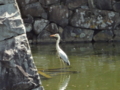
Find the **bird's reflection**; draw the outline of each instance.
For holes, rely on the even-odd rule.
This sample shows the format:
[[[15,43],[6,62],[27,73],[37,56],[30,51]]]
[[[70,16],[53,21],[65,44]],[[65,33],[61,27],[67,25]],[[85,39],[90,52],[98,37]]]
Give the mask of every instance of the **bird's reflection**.
[[[59,85],[60,83],[59,88],[58,90],[65,90],[67,87],[70,80],[70,75],[64,75],[62,76],[61,77]]]

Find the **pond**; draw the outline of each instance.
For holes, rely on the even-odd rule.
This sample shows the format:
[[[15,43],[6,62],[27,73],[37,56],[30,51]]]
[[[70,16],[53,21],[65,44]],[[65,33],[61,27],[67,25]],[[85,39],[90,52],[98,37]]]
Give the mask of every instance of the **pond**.
[[[36,67],[37,65],[38,70],[44,71],[44,73],[52,77],[49,79],[47,79],[41,76],[42,82],[43,87],[44,85],[45,90],[120,90],[120,43],[93,43],[95,44],[89,43],[82,43],[72,44],[68,44],[62,43],[64,44],[60,44],[61,47],[67,54],[71,63],[71,65],[69,66],[61,64],[60,60],[59,59],[56,54],[55,44],[39,45],[31,45],[32,53],[35,61]]]

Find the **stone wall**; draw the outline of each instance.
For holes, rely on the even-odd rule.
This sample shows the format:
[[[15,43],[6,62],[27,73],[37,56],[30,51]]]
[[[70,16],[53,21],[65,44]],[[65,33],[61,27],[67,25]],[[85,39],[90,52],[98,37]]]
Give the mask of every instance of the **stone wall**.
[[[0,90],[37,90],[43,90],[41,84],[39,74],[37,73],[37,69],[35,65],[34,64],[33,58],[31,54],[31,50],[29,46],[28,40],[26,36],[26,30],[24,26],[23,21],[21,18],[20,12],[17,3],[13,0],[0,0]],[[39,89],[34,89],[37,88]]]
[[[61,35],[62,39],[62,41],[69,42],[73,42],[77,41],[78,42],[105,41],[120,41],[120,34],[119,36],[120,30],[120,14],[119,16],[120,8],[120,1],[118,0],[17,0],[24,20],[27,31],[28,38],[30,41],[31,42],[38,42],[36,43],[43,42],[50,42],[54,41],[49,37],[49,35],[54,33],[58,33]]]

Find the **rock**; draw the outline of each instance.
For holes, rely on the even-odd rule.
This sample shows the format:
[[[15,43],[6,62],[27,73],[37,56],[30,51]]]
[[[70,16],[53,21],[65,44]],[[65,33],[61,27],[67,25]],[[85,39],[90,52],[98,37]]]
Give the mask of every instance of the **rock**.
[[[38,34],[48,25],[49,21],[44,19],[38,19],[40,20],[35,20],[34,25],[34,31],[37,35]]]
[[[51,33],[58,33],[58,28],[56,24],[55,23],[51,23],[44,29],[50,32]]]
[[[114,33],[115,35],[113,40],[116,41],[120,41],[120,30],[114,30]]]
[[[21,9],[21,13],[23,17],[28,17],[26,16],[30,15],[34,17],[41,17],[46,19],[47,18],[47,14],[39,2],[36,2],[34,3],[22,5]],[[22,3],[22,2],[21,1],[21,3]]]
[[[60,5],[52,5],[49,9],[49,20],[59,25],[64,27],[65,26],[68,24],[69,12],[69,11],[66,6]]]
[[[15,3],[15,0],[0,0],[0,4],[6,4]]]
[[[38,35],[37,39],[37,43],[50,43],[54,41],[54,39],[53,41],[51,37],[50,39],[50,34],[51,36],[50,32],[49,32],[45,30],[44,30]]]
[[[94,35],[93,40],[96,41],[112,41],[114,35],[112,30],[103,30]]]
[[[9,4],[5,5],[1,5],[0,8],[0,33],[2,33],[0,36],[0,41],[6,39],[13,37],[18,35],[26,33],[25,32],[25,28],[19,12],[19,10],[17,6],[18,5],[12,4]]]
[[[102,10],[112,10],[113,9],[112,5],[112,1],[114,0],[88,0],[89,2],[89,6],[92,8],[94,8]]]
[[[115,12],[110,11],[98,10],[95,9],[94,12],[88,9],[76,9],[76,11],[71,19],[71,25],[75,27],[85,28],[92,29],[102,29],[100,30],[107,29],[113,29],[114,27],[115,22],[119,16],[119,14]]]
[[[41,4],[45,6],[54,4],[60,2],[60,0],[39,0]]]
[[[68,26],[67,26],[64,31],[64,40],[67,42],[71,41],[70,42],[72,41],[73,42],[88,42],[92,41],[94,31],[92,30],[83,29],[79,28],[75,28]]]
[[[120,12],[120,2],[116,2],[113,6],[113,9],[118,12]]]
[[[38,0],[16,0],[20,8],[25,7],[25,5],[38,2]]]
[[[2,69],[0,71],[0,77],[1,75],[0,79],[1,83],[0,82],[1,87],[0,85],[0,90],[3,90],[4,87],[4,90],[29,90],[34,88],[40,85],[39,80],[39,76],[37,72],[37,70],[33,62],[33,59],[31,54],[31,50],[30,48],[25,34],[22,34],[22,35],[3,41],[0,42],[0,54],[1,52],[0,59],[0,67],[2,67]],[[7,84],[6,82],[7,80]]]
[[[28,23],[25,23],[26,32],[30,32],[32,29],[32,25]]]
[[[65,4],[69,9],[73,9],[81,7],[83,5],[87,4],[88,1],[86,0],[63,0],[63,1]]]

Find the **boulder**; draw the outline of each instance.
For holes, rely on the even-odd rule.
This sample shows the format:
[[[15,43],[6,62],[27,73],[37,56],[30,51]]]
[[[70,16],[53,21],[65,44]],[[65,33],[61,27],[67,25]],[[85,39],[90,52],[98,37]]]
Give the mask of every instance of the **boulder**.
[[[26,16],[30,15],[34,17],[41,17],[46,19],[47,18],[47,14],[39,2],[33,2],[35,3],[25,4],[24,4],[20,6],[21,10],[21,13],[23,17],[28,17]],[[21,1],[21,3],[22,3],[22,2]]]
[[[60,5],[52,5],[49,9],[49,20],[59,25],[64,27],[65,26],[68,24],[69,12],[68,8],[66,6]]]
[[[44,19],[38,19],[40,20],[35,20],[34,25],[34,31],[37,35],[38,34],[48,25],[49,21]]]
[[[26,31],[27,33],[30,32],[32,29],[32,24],[26,23],[25,24]]]
[[[60,2],[60,0],[39,0],[41,4],[45,6],[54,4]]]
[[[90,8],[94,8],[102,10],[113,10],[112,3],[113,5],[113,0],[88,0],[89,6]]]
[[[92,41],[94,31],[92,30],[83,29],[79,28],[74,28],[70,26],[66,26],[68,27],[65,27],[64,32],[64,36],[63,37],[66,42],[70,42],[68,41],[72,42],[70,41],[75,42],[88,42]]]
[[[113,39],[114,34],[112,30],[103,30],[94,35],[93,40],[96,41],[112,41]]]
[[[120,12],[120,2],[116,2],[113,6],[114,11]]]
[[[30,48],[25,34],[22,34],[22,35],[3,41],[0,42],[0,68],[1,66],[0,73],[0,90],[30,90],[34,88],[39,86],[42,83],[39,83],[39,73],[38,75],[37,70],[33,62],[33,59],[31,54],[31,50]]]
[[[44,29],[50,32],[51,33],[58,33],[58,29],[59,30],[57,25],[55,23],[51,23]]]
[[[25,32],[25,28],[23,23],[23,19],[22,21],[19,11],[19,7],[18,9],[17,5],[13,4],[8,4],[6,5],[1,5],[0,8],[0,33],[2,33],[0,36],[0,41],[6,39],[13,37],[18,35],[26,33]]]
[[[0,0],[0,4],[6,4],[15,3],[15,0]]]
[[[81,7],[82,5],[86,5],[88,1],[86,0],[63,0],[63,1],[65,4],[69,9],[73,9]]]
[[[99,10],[95,9],[94,11],[87,9],[76,9],[76,11],[71,19],[71,22],[70,22],[72,26],[77,27],[83,28],[94,29],[100,29],[102,30],[105,29],[103,30],[108,29],[113,29],[115,24],[116,19],[118,19],[119,15],[118,13],[110,11]]]
[[[120,41],[120,29],[118,30],[114,30],[114,33],[115,35],[113,40],[116,41]]]

